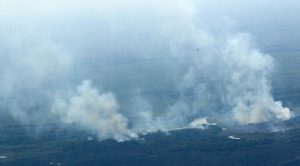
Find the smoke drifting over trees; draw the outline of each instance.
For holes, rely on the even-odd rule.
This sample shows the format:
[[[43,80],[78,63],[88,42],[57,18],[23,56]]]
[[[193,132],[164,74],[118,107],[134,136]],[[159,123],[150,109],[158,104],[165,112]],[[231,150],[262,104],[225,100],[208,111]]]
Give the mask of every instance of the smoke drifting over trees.
[[[255,123],[277,120],[288,120],[293,113],[279,101],[275,101],[271,94],[271,73],[276,66],[274,60],[269,54],[261,52],[254,43],[253,36],[244,32],[238,32],[234,20],[227,16],[221,17],[227,9],[233,9],[221,3],[204,1],[181,1],[155,0],[150,2],[133,0],[119,1],[89,1],[66,1],[36,2],[32,1],[32,6],[15,1],[6,2],[4,5],[15,7],[16,12],[6,9],[2,10],[0,37],[1,64],[0,69],[0,95],[2,111],[8,112],[23,123],[39,124],[56,123],[62,125],[75,125],[97,135],[99,139],[115,139],[120,141],[135,138],[138,134],[156,130],[169,130],[191,126],[200,120],[204,125],[208,121],[227,125]],[[246,8],[238,2],[233,1],[236,7]],[[217,6],[210,10],[210,6]]]

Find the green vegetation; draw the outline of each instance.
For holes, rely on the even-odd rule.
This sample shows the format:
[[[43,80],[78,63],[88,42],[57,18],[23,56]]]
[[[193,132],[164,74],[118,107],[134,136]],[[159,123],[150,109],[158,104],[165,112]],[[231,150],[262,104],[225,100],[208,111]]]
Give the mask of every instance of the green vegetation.
[[[28,131],[24,130],[24,127],[18,126],[7,126],[1,128],[0,141],[0,156],[6,156],[6,158],[0,159],[0,165],[105,165],[252,165],[270,165],[274,166],[279,165],[296,165],[300,163],[300,129],[295,129],[284,132],[268,133],[238,133],[227,130],[223,131],[215,125],[206,130],[189,129],[185,130],[180,130],[167,133],[159,132],[143,136],[137,140],[128,141],[119,143],[112,140],[101,141],[93,140],[88,141],[88,136],[85,132],[66,130],[49,130],[34,137],[30,136]],[[242,139],[239,140],[229,139],[230,134]]]

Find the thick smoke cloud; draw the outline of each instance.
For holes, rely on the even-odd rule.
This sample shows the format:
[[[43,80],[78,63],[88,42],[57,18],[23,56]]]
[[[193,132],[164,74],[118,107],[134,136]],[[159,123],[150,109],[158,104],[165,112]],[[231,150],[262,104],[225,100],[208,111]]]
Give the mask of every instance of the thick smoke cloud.
[[[50,1],[32,1],[36,6],[9,1],[4,3],[8,8],[3,9],[0,18],[3,25],[0,31],[1,41],[0,96],[3,113],[8,112],[15,118],[26,124],[32,124],[39,126],[55,123],[62,125],[73,125],[97,135],[100,140],[112,138],[121,141],[134,138],[139,134],[157,130],[170,130],[191,127],[203,128],[213,122],[227,125],[256,123],[274,120],[288,120],[293,113],[272,97],[271,76],[275,63],[271,56],[258,50],[250,34],[236,32],[235,22],[223,13],[225,9],[231,9],[222,3],[202,1],[143,1],[129,0],[127,1],[84,1]],[[13,8],[19,11],[8,10]],[[234,1],[237,7],[239,3]]]
[[[59,119],[64,123],[71,124],[77,124],[82,127],[88,129],[97,134],[100,139],[105,139],[112,138],[118,140],[124,140],[135,137],[135,134],[131,133],[127,128],[127,119],[123,115],[118,112],[119,105],[112,93],[104,93],[100,94],[98,90],[92,87],[91,81],[85,79],[82,84],[78,86],[75,93],[69,99],[64,99],[57,97],[52,109],[51,108],[51,112],[58,115]]]

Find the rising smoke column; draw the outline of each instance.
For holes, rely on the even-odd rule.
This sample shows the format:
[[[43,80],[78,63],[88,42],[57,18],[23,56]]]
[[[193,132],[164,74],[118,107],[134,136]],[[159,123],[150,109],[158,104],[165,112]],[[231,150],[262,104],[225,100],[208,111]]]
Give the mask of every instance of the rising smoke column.
[[[17,119],[24,123],[34,123],[38,125],[46,122],[73,125],[97,135],[100,140],[107,139],[125,140],[135,138],[136,134],[159,130],[169,130],[190,127],[200,126],[210,121],[227,124],[239,124],[256,123],[277,120],[285,120],[291,117],[292,113],[279,102],[274,100],[271,94],[271,74],[275,62],[271,56],[261,52],[252,45],[251,37],[246,34],[230,32],[225,21],[220,28],[216,22],[220,19],[211,19],[202,15],[198,8],[205,1],[171,1],[167,0],[141,1],[133,0],[117,1],[89,1],[92,5],[84,5],[77,1],[74,8],[69,8],[69,3],[74,1],[63,2],[54,0],[49,6],[44,4],[38,6],[46,10],[35,10],[30,14],[35,16],[33,20],[22,14],[32,10],[26,10],[15,13],[18,17],[2,21],[10,24],[9,20],[19,20],[19,24],[12,24],[15,29],[7,31],[1,30],[1,54],[1,106],[6,106],[8,111]],[[131,94],[137,89],[164,93],[167,88],[175,97],[162,108],[158,108],[151,98],[142,94]],[[160,80],[166,79],[170,86],[158,87]],[[154,59],[148,69],[142,68]],[[39,18],[39,13],[46,18],[53,18],[49,22],[43,17]],[[100,86],[109,92],[96,89]],[[165,59],[169,63],[159,63]],[[83,14],[92,10],[92,14]],[[29,23],[20,21],[29,19]],[[60,9],[53,13],[52,9]],[[67,6],[68,11],[62,10]],[[87,79],[92,81],[83,81]]]
[[[233,105],[232,115],[233,113],[233,119],[242,124],[262,122],[268,121],[273,119],[286,120],[291,117],[291,113],[288,108],[282,106],[282,103],[274,100],[271,94],[270,73],[272,71],[274,63],[272,58],[270,55],[264,54],[255,49],[253,49],[249,43],[249,39],[244,35],[239,34],[228,40],[221,53],[223,54],[223,61],[225,65],[225,70],[222,70],[223,80],[228,81],[225,92],[226,92],[225,101]]]
[[[119,104],[112,93],[101,93],[96,89],[92,87],[92,81],[86,80],[76,88],[76,92],[70,97],[65,99],[58,97],[56,99],[52,109],[50,111],[59,116],[57,117],[64,123],[77,125],[82,128],[96,134],[100,140],[112,138],[117,140],[122,141],[136,137],[136,135],[130,131],[127,127],[127,119],[123,115],[118,112],[119,108]]]
[[[208,116],[220,122],[229,121],[235,122],[241,124],[255,123],[264,122],[277,119],[280,120],[288,120],[292,115],[288,108],[282,106],[281,102],[274,101],[271,92],[270,75],[274,65],[273,59],[270,55],[262,53],[253,47],[250,38],[248,34],[232,34],[224,40],[216,38],[216,40],[224,41],[213,46],[216,48],[211,49],[212,54],[200,53],[195,57],[194,62],[185,75],[183,81],[183,92],[192,91],[188,94],[193,96],[191,104],[191,110],[195,110],[200,113],[203,112]],[[183,94],[183,100],[188,100]]]

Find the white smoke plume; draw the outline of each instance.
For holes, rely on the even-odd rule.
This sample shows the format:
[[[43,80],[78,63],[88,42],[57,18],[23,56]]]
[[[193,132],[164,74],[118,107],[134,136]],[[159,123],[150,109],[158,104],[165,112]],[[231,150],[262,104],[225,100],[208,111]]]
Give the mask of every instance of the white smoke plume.
[[[217,1],[193,0],[180,1],[162,0],[147,1],[129,0],[95,1],[91,0],[41,1],[30,0],[25,3],[14,0],[0,1],[0,61],[0,106],[3,113],[8,112],[15,118],[26,124],[35,124],[39,126],[49,123],[73,125],[97,135],[99,139],[115,139],[121,141],[134,138],[139,134],[159,130],[171,130],[189,127],[201,127],[212,122],[229,125],[255,123],[288,119],[294,114],[272,95],[272,72],[277,65],[272,56],[257,49],[256,40],[249,34],[239,32],[238,22],[233,19],[243,18],[240,9],[262,9],[261,6],[256,6],[254,1],[243,3],[232,0],[227,3]],[[284,4],[280,2],[275,7],[281,8]]]
[[[134,107],[139,109],[135,122],[139,122],[137,127],[146,130],[169,130],[184,127],[194,123],[198,119],[202,117],[207,117],[216,122],[231,124],[238,124],[259,123],[274,120],[286,120],[291,118],[292,114],[289,109],[283,106],[280,101],[274,101],[271,92],[271,87],[269,77],[273,67],[273,59],[270,55],[261,53],[260,51],[252,47],[249,35],[245,34],[235,34],[227,38],[222,42],[214,43],[209,46],[209,50],[205,47],[198,47],[199,53],[195,56],[191,56],[193,63],[189,66],[187,71],[183,76],[180,85],[180,98],[173,104],[169,105],[163,113],[155,115],[152,107],[146,99],[139,95],[135,96],[135,102]],[[219,41],[216,37],[214,41]]]
[[[127,119],[123,115],[118,112],[119,108],[119,105],[112,93],[99,93],[99,91],[92,86],[92,82],[88,80],[84,80],[82,84],[78,86],[75,93],[70,97],[66,99],[57,97],[51,110],[52,113],[56,114],[63,123],[74,124],[91,131],[92,133],[96,133],[99,139],[107,139],[111,138],[119,141],[123,141],[137,136],[135,134],[130,132],[127,128]]]
[[[228,41],[222,51],[225,65],[224,70],[222,70],[223,79],[228,82],[225,93],[227,91],[226,98],[227,102],[233,104],[233,119],[243,124],[250,123],[264,122],[273,119],[287,120],[291,117],[291,113],[288,108],[283,107],[281,103],[274,100],[271,94],[271,87],[269,79],[269,75],[272,70],[273,64],[273,60],[271,56],[262,53],[255,49],[251,48],[247,39],[247,37],[238,35],[238,36],[228,40]]]
[[[292,115],[288,108],[283,107],[281,103],[274,100],[271,94],[270,75],[274,65],[272,57],[270,55],[261,53],[260,51],[252,47],[250,37],[246,34],[237,34],[231,36],[211,50],[211,54],[198,55],[194,60],[195,62],[186,74],[184,78],[184,89],[192,88],[192,93],[195,97],[193,103],[193,110],[204,111],[208,109],[212,112],[216,111],[220,115],[224,114],[232,118],[231,120],[235,121],[241,124],[264,122],[274,119],[285,120],[289,119]],[[216,103],[211,106],[210,103]],[[205,71],[204,75],[201,71]]]

